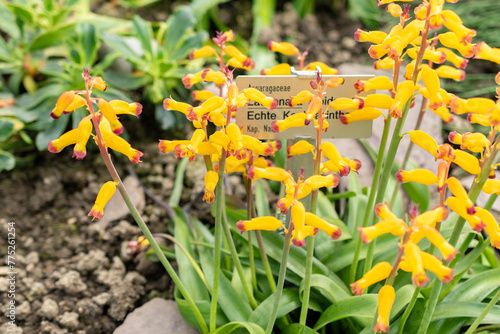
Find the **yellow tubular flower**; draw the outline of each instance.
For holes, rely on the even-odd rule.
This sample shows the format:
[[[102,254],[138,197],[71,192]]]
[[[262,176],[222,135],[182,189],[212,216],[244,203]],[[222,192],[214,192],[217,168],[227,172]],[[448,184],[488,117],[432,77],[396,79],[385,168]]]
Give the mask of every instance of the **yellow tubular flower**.
[[[376,90],[392,90],[394,87],[392,80],[390,79],[386,76],[377,76],[379,77],[375,77],[368,80],[358,80],[354,85],[354,86],[357,91],[357,93],[359,93],[363,91]]]
[[[338,175],[334,174],[323,176],[325,175],[315,175],[311,176],[304,181],[304,185],[311,188],[312,190],[317,189],[325,187],[335,187],[339,184],[339,179]]]
[[[120,100],[110,100],[109,103],[116,115],[117,114],[126,114],[138,117],[142,112],[142,106],[141,104],[136,102],[132,103],[130,103]]]
[[[194,90],[191,95],[193,100],[196,101],[204,101],[213,96],[215,96],[215,94],[210,91],[206,90]]]
[[[295,96],[291,97],[288,103],[289,106],[296,106],[296,105],[311,101],[315,96],[311,91],[307,90],[304,90]]]
[[[307,116],[306,114],[301,112],[302,113],[297,113],[290,116],[283,120],[278,120],[272,121],[271,126],[273,132],[281,132],[287,130],[287,129],[297,127],[304,126],[306,121]]]
[[[364,102],[363,101],[359,99],[339,98],[337,98],[328,104],[333,109],[338,110],[355,109],[355,110],[363,107],[364,106],[360,104]]]
[[[492,48],[489,46],[484,42],[480,42],[475,45],[475,46],[474,50],[475,58],[478,59],[488,60],[495,63],[500,64],[500,48]]]
[[[296,142],[294,145],[290,144],[287,148],[287,157],[288,159],[293,156],[296,156],[308,153],[310,152],[314,154],[315,146],[311,144],[304,140],[300,140],[302,141]]]
[[[446,266],[436,257],[426,252],[421,252],[422,261],[424,269],[432,272],[444,283],[450,283],[454,276],[453,271],[455,270]]]
[[[385,285],[379,290],[378,297],[377,322],[373,330],[377,332],[386,333],[389,331],[389,318],[392,307],[395,300],[395,292],[394,288],[390,285]]]
[[[398,217],[391,211],[387,202],[383,203],[377,203],[374,210],[377,217],[384,220],[393,219],[398,219]]]
[[[387,6],[386,10],[394,17],[400,17],[403,13],[403,9],[399,5],[392,3],[391,3]]]
[[[476,232],[480,232],[485,226],[485,224],[478,216],[474,215],[469,215],[465,206],[462,201],[457,198],[452,196],[446,200],[446,205],[448,205],[450,209],[459,215],[467,221]]]
[[[317,66],[320,67],[323,76],[324,75],[335,75],[339,74],[339,71],[337,69],[330,67],[327,65],[321,62],[317,61],[309,63],[306,67],[305,65],[304,70],[308,70],[315,71]]]
[[[67,146],[76,144],[78,135],[78,129],[73,129],[61,135],[58,139],[53,140],[48,143],[48,151],[52,153],[58,153],[63,150]]]
[[[437,183],[438,179],[436,175],[430,171],[425,169],[415,169],[411,171],[407,171],[400,169],[395,175],[396,180],[400,183],[415,182],[427,185],[431,185]]]
[[[59,118],[67,107],[74,101],[75,97],[75,93],[72,91],[66,91],[60,95],[56,103],[55,107],[52,111],[50,115],[51,117],[55,119]]]
[[[223,38],[228,42],[233,42],[235,40],[235,36],[234,32],[230,29],[230,30],[225,32],[222,34],[222,38]]]
[[[199,49],[193,50],[189,55],[189,59],[191,60],[208,57],[213,55],[217,57],[217,53],[213,47],[206,45],[208,46],[204,46]]]
[[[238,125],[234,123],[230,123],[226,128],[226,133],[230,140],[230,142],[228,150],[232,155],[236,155],[237,159],[242,159],[246,157],[246,151],[243,145],[243,141],[242,137],[241,130]]]
[[[421,21],[415,20],[404,27],[398,39],[390,45],[389,50],[389,55],[395,58],[400,56],[405,48],[419,36],[421,31],[423,28],[425,23]]]
[[[339,170],[340,177],[341,176],[346,176],[350,173],[350,168],[349,164],[344,161],[333,143],[326,141],[321,144],[321,149],[325,156],[329,159],[336,165]]]
[[[202,72],[201,77],[205,82],[212,82],[216,84],[216,85],[220,85],[225,83],[227,82],[227,78],[225,74],[221,72],[212,70],[213,69],[207,68],[209,69],[206,69]]]
[[[189,104],[182,102],[178,102],[171,98],[165,98],[163,102],[163,106],[165,110],[175,110],[180,112],[187,116],[189,114],[189,110],[194,107]]]
[[[317,114],[322,108],[322,100],[320,97],[316,96],[310,102],[306,111],[307,116],[305,120],[305,125],[308,125],[310,122]]]
[[[190,140],[188,145],[177,145],[174,150],[174,152],[177,158],[181,158],[187,156],[190,162],[194,161],[196,154],[198,154],[198,146],[202,143],[205,138],[205,133],[202,129],[198,129],[194,131],[194,132]]]
[[[89,85],[90,87],[95,88],[99,90],[104,91],[106,90],[107,86],[104,80],[99,76],[97,77],[95,77],[90,80]]]
[[[76,143],[75,143],[73,156],[80,160],[82,160],[86,155],[86,145],[92,132],[93,128],[92,122],[89,117],[84,117],[79,123],[77,130],[78,130],[77,134]]]
[[[392,266],[387,262],[379,262],[371,269],[360,279],[354,283],[350,284],[353,295],[361,295],[366,288],[374,284],[387,278],[392,270]]]
[[[480,133],[468,133],[470,132],[466,133],[462,136],[462,140],[461,149],[467,149],[474,152],[482,152],[484,148],[488,147],[490,146],[490,142],[486,136],[484,134]]]
[[[438,116],[446,123],[448,123],[452,121],[453,119],[453,117],[448,108],[442,106],[435,109],[429,109]]]
[[[365,244],[370,242],[379,236],[385,234],[390,233],[395,236],[401,236],[405,234],[407,228],[405,222],[401,219],[398,218],[394,219],[387,219],[379,222],[372,226],[366,227],[357,227],[360,232],[360,236],[362,240]]]
[[[254,69],[255,65],[254,61],[247,56],[242,53],[239,49],[232,45],[227,45],[225,48],[226,53],[231,57],[235,58],[236,59],[241,63],[243,67],[250,69]]]
[[[452,63],[456,67],[461,69],[465,69],[468,63],[468,59],[463,58],[457,55],[452,51],[447,48],[437,48],[437,51],[445,53],[446,57],[446,60]]]
[[[113,181],[107,181],[101,188],[97,196],[95,203],[92,208],[88,215],[93,217],[93,220],[102,218],[104,208],[107,203],[111,198],[116,190],[117,183]]]
[[[284,170],[284,169],[277,167],[258,168],[254,166],[251,166],[248,171],[248,177],[252,180],[254,180],[262,178],[282,182],[288,179],[292,178],[290,172]]]
[[[455,256],[458,253],[454,247],[446,241],[446,239],[434,228],[427,225],[423,225],[423,226],[418,227],[423,230],[426,238],[437,248],[438,248],[446,262],[450,262]]]
[[[311,226],[304,226],[304,228],[300,230],[296,229],[295,228],[292,232],[292,244],[297,247],[304,247],[305,245],[305,238],[308,236],[315,236],[318,230]]]
[[[375,44],[379,44],[383,42],[383,40],[387,37],[387,33],[380,31],[364,31],[358,28],[354,35],[355,40],[359,42],[370,42]]]
[[[321,230],[324,232],[333,239],[339,239],[342,234],[342,232],[340,228],[327,222],[314,214],[306,211],[305,216],[305,223],[308,225]]]
[[[253,61],[249,58],[245,62],[241,62],[241,61],[235,58],[231,58],[227,61],[226,66],[227,67],[232,67],[239,68],[247,70],[251,70],[253,69],[255,65]]]
[[[414,219],[414,223],[418,226],[426,226],[435,227],[435,226],[437,222],[441,222],[447,219],[449,213],[448,209],[444,207],[439,206],[433,210],[427,211],[419,215]]]
[[[237,102],[239,91],[238,92],[238,87],[234,83],[230,85],[229,84],[227,95],[228,96],[227,98],[228,110],[232,111],[236,111],[238,108],[238,102]]]
[[[66,114],[77,109],[86,105],[86,100],[81,96],[77,94],[74,95],[74,100],[72,101],[70,105],[67,106],[63,112],[63,114]]]
[[[414,144],[429,152],[430,153],[435,157],[436,157],[438,149],[438,145],[436,142],[430,135],[425,132],[421,130],[411,130],[413,131],[409,131],[410,139]]]
[[[208,171],[204,178],[205,184],[205,191],[203,199],[204,200],[208,203],[212,203],[215,197],[214,192],[216,186],[218,182],[219,178],[217,173],[213,171]]]
[[[118,134],[117,135],[122,133],[123,132],[123,128],[122,124],[118,121],[118,118],[112,107],[109,103],[109,102],[103,99],[99,99],[98,104],[99,110],[104,117],[106,118],[110,125],[113,132],[113,133]]]
[[[408,242],[405,248],[404,253],[412,268],[412,280],[413,284],[417,287],[423,287],[428,283],[429,279],[426,274],[423,266],[421,252],[420,248],[412,242]]]
[[[443,78],[452,79],[459,82],[464,80],[465,78],[465,72],[462,70],[446,65],[443,65],[438,68],[435,71],[440,78]]]
[[[446,55],[444,52],[432,50],[430,49],[425,49],[423,57],[423,59],[428,60],[434,63],[440,64],[444,62],[446,59]],[[412,59],[416,59],[419,52],[419,48],[415,47],[415,48],[408,49],[406,52]]]
[[[190,88],[195,84],[203,81],[202,74],[205,71],[203,70],[193,74],[185,74],[182,80],[183,84],[184,84],[185,88],[189,89]]]
[[[472,29],[466,28],[463,24],[462,20],[460,18],[457,14],[450,10],[443,10],[442,14],[444,18],[443,23],[450,31],[454,32],[460,42],[465,45],[472,42],[472,38],[476,35],[476,31]]]
[[[394,68],[395,62],[394,60],[388,57],[385,57],[385,58],[378,60],[374,62],[374,69],[378,70],[382,69],[391,70]]]
[[[267,46],[270,51],[282,53],[282,54],[290,56],[299,54],[299,50],[293,44],[285,42],[277,43],[279,42],[269,41],[268,45]]]
[[[217,145],[227,150],[229,146],[230,140],[229,136],[223,131],[215,131],[209,138],[210,143]]]
[[[392,105],[394,103],[394,99],[392,99],[389,95],[383,94],[369,94],[368,96],[364,97],[358,97],[356,98],[364,100],[363,105],[364,108],[371,107],[383,109],[389,109]]]
[[[491,126],[490,122],[489,121],[489,116],[485,115],[478,114],[474,113],[469,113],[468,117],[467,118],[468,122],[475,124],[479,124],[483,126]]]
[[[442,16],[442,9],[444,4],[444,0],[431,0],[429,1],[430,7],[429,18],[430,28],[435,30],[439,30],[442,26],[443,17]]]
[[[290,75],[291,73],[291,67],[289,64],[283,63],[284,64],[279,64],[269,69],[265,69],[261,70],[260,74],[263,75]]]
[[[342,157],[341,159],[350,167],[350,171],[352,171],[358,173],[358,171],[361,167],[361,162],[357,159],[352,160]],[[335,172],[340,172],[340,170],[344,170],[344,167],[339,168],[339,165],[330,160],[327,161],[323,163],[323,168],[327,169],[328,171]]]
[[[500,180],[496,179],[488,179],[483,186],[482,191],[486,193],[487,194],[491,194],[495,193],[496,194],[500,194]]]
[[[293,195],[288,195],[285,197],[280,199],[277,203],[277,207],[280,211],[283,214],[287,214],[290,207],[294,199],[293,200]]]
[[[458,150],[452,150],[452,154],[456,157],[453,160],[453,162],[469,173],[475,175],[479,174],[481,170],[480,164],[478,159],[472,155],[464,151]],[[445,161],[446,160],[450,158],[444,157]]]
[[[189,145],[189,140],[180,140],[172,141],[164,140],[160,140],[158,145],[159,149],[162,153],[166,153],[173,152],[176,146],[179,145]]]
[[[254,88],[247,88],[242,91],[242,93],[250,100],[252,100],[261,104],[267,108],[271,109],[271,110],[275,108],[276,107],[278,102],[277,99],[276,99],[272,97],[268,97],[264,94],[258,90]]]
[[[449,166],[447,161],[441,161],[438,166],[438,171],[437,175],[438,179],[437,186],[438,192],[442,192],[446,186],[447,182],[446,178],[447,178]]]
[[[429,67],[423,67],[421,71],[422,71],[422,78],[425,85],[428,91],[430,96],[429,101],[429,109],[436,109],[443,105],[443,103],[438,93],[440,89],[440,85],[439,78],[437,72]]]
[[[246,231],[252,230],[256,230],[273,231],[279,229],[280,227],[284,227],[282,222],[276,218],[271,216],[264,216],[262,217],[257,217],[250,220],[241,220],[237,222],[236,226],[242,233]]]
[[[457,131],[453,131],[449,133],[448,140],[452,143],[456,145],[462,145],[462,135],[456,132]]]
[[[294,201],[291,208],[291,220],[293,223],[294,229],[296,232],[292,241],[293,246],[301,247],[305,246],[305,237],[309,235],[305,229],[305,208],[302,203],[298,201]]]
[[[500,228],[498,223],[494,216],[487,210],[477,207],[477,211],[476,214],[486,225],[484,228],[490,238],[491,244],[494,248],[500,249]]]
[[[474,44],[468,44],[466,45],[462,44],[456,34],[452,32],[448,32],[438,35],[438,39],[440,43],[446,47],[454,49],[458,51],[463,57],[470,58],[474,55]]]
[[[396,95],[394,99],[394,102],[389,111],[390,115],[394,118],[398,118],[402,116],[402,108],[412,96],[415,90],[415,84],[411,80],[407,80],[402,82],[398,85]]]
[[[382,115],[383,115],[383,112],[378,109],[371,107],[366,107],[364,108],[359,110],[355,110],[350,112],[346,114],[339,115],[339,119],[341,123],[346,125],[357,121],[368,120],[372,120],[376,119]]]

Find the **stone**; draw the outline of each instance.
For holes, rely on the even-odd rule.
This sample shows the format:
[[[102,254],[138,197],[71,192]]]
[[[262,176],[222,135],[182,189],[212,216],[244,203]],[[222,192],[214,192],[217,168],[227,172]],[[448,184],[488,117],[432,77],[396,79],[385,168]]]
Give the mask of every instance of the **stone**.
[[[16,325],[10,325],[10,324],[6,322],[0,326],[0,333],[17,334],[23,334],[24,332],[24,330]]]
[[[104,251],[98,249],[96,250],[90,250],[88,254],[86,254],[77,262],[76,269],[82,273],[86,273],[94,271],[99,268],[109,265],[109,261]]]
[[[103,306],[107,304],[111,297],[111,296],[108,292],[105,292],[93,297],[92,300],[94,303],[100,306]]]
[[[167,300],[160,298],[155,298],[136,309],[128,315],[122,325],[117,328],[114,332],[114,334],[134,334],[140,332],[146,333],[165,334],[176,333],[193,334],[200,333],[197,329],[188,324],[182,317],[175,302],[171,300]]]
[[[58,315],[59,311],[59,307],[57,303],[57,302],[50,298],[46,298],[43,302],[43,303],[39,311],[38,310],[38,315],[43,318],[45,318],[51,320],[53,319]]]
[[[56,287],[57,287],[63,290],[67,293],[71,295],[75,295],[86,290],[87,290],[87,286],[82,280],[79,272],[71,270],[66,273],[62,275],[60,279],[56,283]]]
[[[27,316],[31,313],[31,306],[30,302],[26,300],[27,301],[22,302],[16,309],[16,318],[20,320],[25,320]]]
[[[59,317],[58,322],[61,326],[67,328],[71,329],[75,329],[78,328],[79,324],[78,317],[79,317],[78,313],[74,312],[66,312],[61,316]]]

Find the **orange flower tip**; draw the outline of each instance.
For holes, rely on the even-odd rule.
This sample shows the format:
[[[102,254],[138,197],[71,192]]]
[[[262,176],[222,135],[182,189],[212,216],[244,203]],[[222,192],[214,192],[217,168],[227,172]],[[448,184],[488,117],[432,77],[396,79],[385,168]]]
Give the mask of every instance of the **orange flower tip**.
[[[361,81],[363,80],[358,80],[354,85],[355,90],[356,88],[357,93],[360,93],[364,91],[364,88],[365,84]]]
[[[348,176],[348,175],[350,172],[350,166],[348,165],[343,168],[340,168],[339,170],[339,174],[341,177]]]
[[[481,221],[480,223],[473,226],[473,230],[477,232],[481,232],[486,225],[485,223]]]
[[[358,282],[353,282],[355,283],[350,284],[352,293],[355,295],[362,295],[363,291],[363,288],[360,287]]]
[[[397,173],[396,171],[395,177],[397,181],[397,182],[402,183],[404,183],[402,174],[403,170],[401,169],[399,169]]]
[[[307,118],[304,120],[304,125],[306,125],[306,126],[310,124],[311,120]]]
[[[388,333],[390,328],[390,327],[386,325],[381,323],[377,323],[373,329],[376,332],[384,333]]]
[[[83,160],[86,155],[86,152],[78,150],[74,150],[72,157],[77,159],[79,160]]]
[[[142,104],[141,104],[137,102],[134,103],[136,107],[135,110],[135,114],[137,118],[142,112],[143,110],[143,108]]]
[[[269,109],[271,110],[275,109],[278,104],[278,100],[275,98],[274,98],[272,103],[270,105]]]
[[[48,151],[52,153],[58,153],[62,150],[60,150],[54,145],[53,141],[52,141],[48,143]]]
[[[306,244],[305,240],[299,240],[293,239],[292,244],[297,247],[305,247],[306,245]]]
[[[271,128],[273,133],[278,132],[280,132],[279,128],[277,124],[277,121],[275,120],[271,122]]]
[[[245,224],[243,220],[241,220],[236,223],[237,228],[240,230],[241,234],[246,231],[245,226]]]
[[[460,253],[459,252],[455,250],[452,254],[450,254],[445,258],[444,259],[445,261],[449,263],[455,258],[456,254]]]
[[[331,238],[335,240],[339,239],[342,235],[342,232],[340,228],[336,229],[331,235]]]
[[[254,166],[250,166],[250,168],[248,170],[247,175],[248,173],[248,178],[252,180],[254,180],[255,174],[254,170]]]
[[[267,45],[268,50],[272,51],[272,49],[273,41],[269,41]]]
[[[280,199],[281,200],[278,200],[277,204],[277,208],[279,209],[282,214],[288,214],[289,208],[287,207],[285,202]]]
[[[260,75],[267,75],[266,72],[266,70],[264,69],[260,71]]]
[[[136,164],[140,162],[141,162],[140,159],[142,155],[143,157],[143,153],[140,151],[136,150],[134,154],[131,158],[132,159],[130,159],[132,163]]]
[[[194,85],[191,83],[191,79],[190,78],[187,74],[183,77],[182,82],[185,87],[185,88],[189,89]]]
[[[468,207],[467,210],[467,214],[470,215],[474,215],[476,214],[476,210],[474,206],[470,206],[472,207]]]
[[[442,282],[446,284],[450,283],[453,279],[454,278],[454,274],[452,270],[450,273],[444,276],[443,275]]]
[[[429,278],[425,273],[419,273],[412,277],[412,281],[415,286],[418,287],[425,287],[430,279]]]
[[[354,34],[354,39],[358,42],[360,42],[360,36],[362,32],[362,30],[358,28],[356,32]]]
[[[364,229],[362,227],[358,227],[358,229],[360,232],[360,236],[362,240],[363,243],[365,244],[370,243],[371,240],[368,240],[368,238],[366,234],[364,233]]]
[[[103,217],[103,212],[100,211],[95,209],[93,209],[89,212],[88,216],[89,216],[93,217],[93,221],[95,219],[99,219]]]
[[[207,190],[206,191],[204,195],[203,200],[207,202],[208,203],[212,203],[214,201],[215,195],[213,191]]]
[[[449,133],[448,140],[453,143],[455,142],[455,139],[458,133],[455,131],[453,131]],[[469,115],[471,115],[470,113]],[[469,119],[469,116],[468,117]]]

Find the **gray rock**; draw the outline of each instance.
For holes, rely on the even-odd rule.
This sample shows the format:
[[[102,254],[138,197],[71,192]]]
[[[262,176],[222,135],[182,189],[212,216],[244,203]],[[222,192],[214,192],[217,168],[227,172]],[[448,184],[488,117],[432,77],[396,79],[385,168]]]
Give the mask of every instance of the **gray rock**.
[[[24,330],[16,325],[11,325],[6,322],[0,326],[0,331],[1,333],[16,334],[23,334],[24,332]]]
[[[61,277],[56,283],[56,287],[57,287],[63,290],[67,293],[71,295],[75,295],[86,290],[87,288],[86,284],[82,280],[79,272],[71,270],[61,276]]]
[[[26,263],[29,264],[38,264],[39,262],[39,253],[34,251],[31,251],[26,257]]]
[[[102,315],[102,308],[94,303],[90,298],[85,298],[77,302],[73,311],[78,313],[80,321],[84,323],[90,323],[96,319],[96,317]]]
[[[31,299],[34,297],[41,296],[47,294],[47,290],[44,284],[40,282],[34,282],[32,286],[28,295],[28,298]]]
[[[20,320],[25,320],[27,316],[31,313],[31,305],[29,301],[23,301],[16,309],[16,318]]]
[[[43,302],[43,303],[38,313],[39,317],[46,318],[51,320],[53,319],[57,316],[59,312],[59,308],[57,302],[50,298],[46,298]]]
[[[84,255],[78,262],[76,266],[77,270],[83,273],[87,273],[103,267],[108,265],[109,261],[104,251],[98,249],[96,250],[92,250],[87,254]]]
[[[78,313],[74,312],[66,312],[61,316],[59,317],[58,322],[61,326],[67,328],[71,329],[75,329],[77,328],[79,324],[78,317],[79,317]]]
[[[200,332],[197,329],[185,322],[181,315],[175,302],[171,300],[166,300],[159,298],[155,298],[138,308],[128,315],[122,325],[117,328],[114,332],[114,334],[134,334],[139,332],[161,334],[179,333],[188,334],[195,334]]]
[[[93,297],[92,300],[94,303],[100,306],[103,306],[107,304],[111,297],[111,296],[108,292],[105,292]]]
[[[65,329],[61,329],[57,324],[47,321],[42,321],[41,324],[40,328],[40,332],[43,334],[65,334],[69,332]]]
[[[109,286],[112,286],[122,281],[122,279],[126,272],[126,269],[124,264],[118,256],[114,256],[111,268],[108,270],[104,270],[96,271],[97,277],[97,282],[105,284]]]
[[[133,308],[135,303],[144,293],[144,285],[146,282],[145,278],[136,272],[129,272],[124,278],[124,279],[111,286],[111,298],[109,303],[110,305],[108,312],[109,317],[117,321],[123,320],[128,312]]]

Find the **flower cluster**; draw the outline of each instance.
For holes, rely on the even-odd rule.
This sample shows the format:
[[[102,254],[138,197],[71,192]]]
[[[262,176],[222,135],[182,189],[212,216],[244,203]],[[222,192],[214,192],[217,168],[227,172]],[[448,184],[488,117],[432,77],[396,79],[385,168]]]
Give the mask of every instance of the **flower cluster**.
[[[86,147],[91,135],[102,152],[106,155],[108,148],[127,156],[131,162],[138,163],[143,153],[133,148],[126,140],[119,136],[123,131],[123,126],[118,119],[118,115],[126,114],[138,117],[142,110],[142,105],[138,103],[130,103],[120,100],[114,100],[108,101],[102,98],[91,97],[92,89],[106,90],[106,84],[101,77],[91,77],[89,71],[85,70],[83,76],[85,83],[85,90],[64,92],[58,99],[50,116],[56,119],[65,114],[71,113],[77,109],[85,106],[90,113],[79,122],[78,127],[65,133],[57,139],[50,141],[48,145],[48,150],[53,153],[58,153],[68,146],[74,145],[73,157],[82,160],[86,155]],[[94,205],[88,215],[96,219],[102,218],[104,207],[116,190],[117,180],[107,182],[101,187]],[[94,103],[99,109],[94,111]]]

